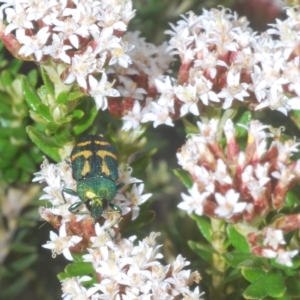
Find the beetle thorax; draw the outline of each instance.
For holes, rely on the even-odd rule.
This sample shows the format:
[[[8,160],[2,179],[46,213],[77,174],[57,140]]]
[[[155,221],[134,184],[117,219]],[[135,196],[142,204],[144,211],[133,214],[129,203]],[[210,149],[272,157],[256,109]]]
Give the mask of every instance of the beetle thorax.
[[[116,186],[115,182],[108,178],[100,176],[96,176],[98,177],[85,178],[77,182],[77,191],[78,195],[82,201],[93,200],[98,201],[102,201],[104,200],[110,202],[114,197],[116,193]]]

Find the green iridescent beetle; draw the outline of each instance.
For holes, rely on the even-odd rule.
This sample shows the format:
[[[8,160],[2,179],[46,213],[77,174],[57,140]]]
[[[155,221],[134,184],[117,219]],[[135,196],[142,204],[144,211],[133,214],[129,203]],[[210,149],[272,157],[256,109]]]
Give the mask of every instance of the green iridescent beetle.
[[[117,185],[118,175],[118,165],[116,149],[100,135],[85,135],[78,140],[71,153],[70,157],[73,177],[77,184],[77,191],[67,188],[63,188],[62,193],[63,198],[66,204],[64,193],[69,193],[67,194],[78,196],[81,200],[69,206],[69,211],[76,214],[85,214],[82,212],[78,212],[78,208],[82,205],[85,204],[93,219],[98,219],[103,213],[107,206],[109,206],[120,215],[119,219],[114,222],[111,226],[115,224],[120,220],[122,211],[119,207],[111,202],[114,198],[118,189],[124,185],[122,184]]]

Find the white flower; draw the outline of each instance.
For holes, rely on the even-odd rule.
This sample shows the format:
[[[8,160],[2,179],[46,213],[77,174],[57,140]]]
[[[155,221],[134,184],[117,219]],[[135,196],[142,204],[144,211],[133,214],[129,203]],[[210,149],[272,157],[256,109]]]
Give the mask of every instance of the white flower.
[[[34,54],[37,61],[40,61],[42,57],[43,53],[43,48],[49,37],[51,33],[49,32],[48,31],[49,27],[43,27],[38,31],[36,35],[29,36],[25,34],[25,30],[21,29],[17,31],[16,36],[17,40],[23,45],[20,49],[18,53],[25,56],[26,57],[32,55],[30,54]]]
[[[82,284],[82,282],[92,280],[92,278],[88,276],[83,276],[81,277],[77,277],[67,278],[63,280],[62,281],[62,293],[63,291],[62,298],[65,300],[71,300],[78,299],[82,300],[86,300],[90,299],[88,298],[91,294]]]
[[[199,272],[192,272],[188,270],[181,270],[190,263],[179,255],[172,266],[168,265],[164,266],[157,260],[164,258],[158,251],[161,246],[157,246],[155,240],[159,234],[151,232],[150,236],[135,244],[136,237],[133,236],[127,239],[119,239],[116,243],[110,242],[111,246],[108,246],[109,241],[104,244],[100,243],[98,246],[94,244],[92,249],[88,249],[89,253],[83,257],[85,262],[92,262],[94,268],[98,274],[98,282],[86,291],[86,295],[90,296],[93,295],[94,299],[104,299],[108,300],[112,299],[121,300],[119,296],[121,290],[123,299],[139,299],[143,300],[158,299],[162,298],[156,298],[164,294],[164,299],[174,299],[173,295],[194,294],[189,291],[188,284],[194,282],[199,283],[200,277]],[[80,288],[75,290],[69,289],[65,289],[71,294],[75,295]],[[172,287],[171,283],[179,283],[177,288]]]
[[[119,76],[119,81],[125,86],[118,86],[118,89],[122,97],[127,98],[125,97],[130,97],[137,100],[142,100],[144,99],[144,95],[148,93],[147,92],[145,89],[137,87],[137,83],[132,80],[128,78],[123,76]]]
[[[96,247],[100,247],[106,245],[111,244],[111,238],[109,233],[105,230],[104,226],[101,227],[99,223],[96,223],[95,228],[96,236],[92,236],[90,239],[92,243],[92,246],[90,246],[94,248]]]
[[[174,126],[173,122],[170,116],[170,114],[169,107],[165,105],[166,106],[162,106],[155,102],[151,102],[143,109],[142,113],[142,117],[141,122],[144,123],[151,121],[153,122],[153,127],[155,128],[161,124],[165,124],[170,126]]]
[[[129,55],[126,54],[126,52],[128,52],[134,48],[134,45],[129,45],[129,44],[125,42],[126,43],[121,42],[118,46],[119,47],[111,48],[110,47],[112,57],[111,58],[110,62],[109,60],[109,65],[113,65],[113,64],[117,63],[124,68],[127,68],[130,63],[131,65],[132,61]]]
[[[91,75],[89,75],[89,83],[90,89],[89,93],[95,100],[97,108],[102,110],[106,110],[108,105],[107,98],[107,96],[112,97],[119,97],[120,93],[116,89],[112,88],[113,84],[108,82],[107,79],[107,75],[104,73],[102,73],[99,82]]]
[[[277,230],[271,227],[267,227],[264,231],[265,239],[264,237],[263,243],[265,246],[269,246],[276,250],[280,244],[285,244],[285,242],[282,230]]]
[[[181,106],[180,111],[180,116],[183,116],[189,112],[197,116],[199,115],[198,103],[199,99],[197,95],[197,90],[195,86],[190,84],[184,86],[179,85],[181,86],[176,87],[175,93],[179,100],[180,100],[185,103]]]
[[[200,99],[204,105],[209,105],[209,101],[218,102],[220,102],[220,100],[215,92],[213,91],[212,90],[213,83],[207,79],[206,79],[203,75],[198,78],[197,76],[195,79],[195,85],[197,90],[197,94]]]
[[[136,100],[134,103],[132,110],[127,112],[127,115],[123,116],[122,118],[124,122],[121,130],[128,131],[131,129],[136,129],[140,126],[141,112],[141,107],[140,102]]]
[[[200,216],[203,215],[203,210],[206,198],[208,197],[210,193],[208,192],[199,193],[198,188],[196,183],[194,183],[191,189],[188,190],[191,196],[182,193],[181,195],[184,201],[178,204],[178,208],[183,209],[181,210],[186,210],[188,214],[191,214],[194,210],[195,214],[196,214]]]
[[[246,207],[247,203],[245,202],[238,202],[240,197],[240,194],[235,192],[232,188],[226,192],[225,196],[224,196],[219,193],[215,193],[215,200],[217,201],[218,205],[218,207],[214,210],[215,214],[222,218],[229,219],[235,214],[237,214],[243,212]]]
[[[34,28],[32,22],[27,19],[28,15],[26,11],[22,5],[20,3],[16,2],[14,6],[14,8],[9,7],[5,9],[6,18],[8,23],[8,24],[5,29],[5,35],[6,35],[10,33],[17,28],[16,33],[21,29],[23,33],[23,29],[30,29]],[[4,5],[0,7],[4,10],[5,6],[6,5]]]
[[[126,164],[123,168],[119,168],[118,171],[119,177],[118,181],[122,183],[124,183],[125,186],[132,183],[136,183],[141,182],[141,180],[136,178],[132,177],[131,176],[133,170],[130,166]]]
[[[291,267],[293,264],[291,258],[292,258],[297,255],[299,251],[298,250],[294,250],[292,251],[284,251],[277,253],[277,255],[276,262],[280,264],[284,265],[288,267]]]
[[[55,27],[53,27],[53,31],[61,32],[66,40],[70,40],[69,41],[74,48],[78,49],[79,47],[79,39],[78,35],[85,37],[86,35],[86,31],[81,29],[81,28],[77,21],[73,18],[65,18],[63,21],[58,19],[54,19],[52,22]]]
[[[72,57],[71,61],[71,65],[69,69],[69,73],[65,80],[64,81],[65,84],[70,84],[77,80],[78,85],[83,88],[87,90],[87,76],[95,71],[95,70],[97,66],[97,61],[96,57],[91,48],[88,48],[88,50],[82,54],[76,54]]]
[[[185,290],[183,293],[184,298],[183,296],[182,300],[202,300],[204,299],[199,297],[205,294],[204,293],[204,292],[199,293],[199,287],[196,287],[194,290],[194,291]]]
[[[139,213],[140,208],[138,207],[141,205],[149,199],[152,195],[151,193],[146,194],[142,195],[144,188],[144,184],[141,184],[137,186],[138,185],[134,184],[130,192],[126,192],[126,197],[130,202],[132,205],[132,220],[136,219]]]
[[[60,34],[54,34],[56,33],[52,34],[52,40],[53,40],[51,45],[47,46],[44,47],[43,52],[44,54],[49,55],[55,59],[59,59],[68,64],[70,64],[71,60],[70,55],[69,57],[66,53],[66,51],[72,49],[72,47],[68,45],[64,45],[64,43],[63,36]]]
[[[174,113],[174,96],[175,98],[174,88],[172,85],[172,79],[168,76],[166,76],[165,81],[166,82],[160,81],[162,80],[155,79],[155,85],[157,89],[157,90],[160,94],[159,98],[157,102],[159,105],[163,106],[167,105],[172,113],[173,111]]]
[[[59,230],[59,236],[55,233],[56,232],[50,231],[50,236],[51,242],[48,241],[47,244],[42,245],[42,247],[52,250],[52,254],[53,258],[58,254],[62,253],[65,257],[65,258],[69,260],[73,260],[73,258],[70,252],[69,248],[75,245],[81,241],[83,237],[75,236],[77,235],[69,236],[67,235],[66,228],[66,223],[62,224]]]
[[[240,83],[240,73],[235,74],[231,71],[230,70],[227,74],[227,84],[217,96],[221,98],[224,98],[224,102],[222,107],[223,109],[227,109],[231,107],[232,105],[233,100],[238,100],[242,102],[244,101],[244,97],[250,96],[248,95],[250,94],[246,91],[248,87],[248,83]]]

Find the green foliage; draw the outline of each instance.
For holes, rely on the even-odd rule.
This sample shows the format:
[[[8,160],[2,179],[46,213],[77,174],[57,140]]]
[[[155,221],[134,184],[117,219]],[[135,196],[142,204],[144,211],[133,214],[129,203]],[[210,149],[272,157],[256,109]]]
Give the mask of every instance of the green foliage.
[[[193,183],[191,178],[188,172],[184,170],[180,169],[174,169],[173,172],[179,179],[187,189],[190,189],[192,187]]]
[[[69,264],[65,267],[64,272],[59,273],[57,277],[58,277],[59,280],[65,280],[63,279],[79,276],[83,276],[87,275],[91,276],[95,276],[95,271],[91,263],[86,262],[78,261],[75,260],[73,263]]]
[[[5,70],[0,71],[0,95],[1,99],[0,106],[0,181],[3,187],[7,184],[17,183],[26,183],[30,181],[33,173],[36,169],[37,164],[41,163],[41,156],[39,152],[29,141],[25,128],[30,121],[26,104],[23,95],[21,87],[21,76],[17,74],[21,66],[20,62],[16,63],[14,59],[10,64],[5,64]],[[28,78],[34,78],[36,71],[30,71]],[[0,194],[5,192],[0,190]]]
[[[92,98],[86,96],[76,88],[71,86],[65,86],[60,83],[56,85],[51,80],[44,68],[40,68],[44,84],[37,89],[32,85],[26,77],[22,77],[22,87],[27,104],[30,109],[29,111],[31,118],[35,121],[35,125],[27,126],[27,132],[29,136],[39,149],[55,161],[60,161],[64,158],[69,155],[70,145],[85,131],[92,125],[98,113],[98,111]],[[51,68],[48,65],[47,71]]]

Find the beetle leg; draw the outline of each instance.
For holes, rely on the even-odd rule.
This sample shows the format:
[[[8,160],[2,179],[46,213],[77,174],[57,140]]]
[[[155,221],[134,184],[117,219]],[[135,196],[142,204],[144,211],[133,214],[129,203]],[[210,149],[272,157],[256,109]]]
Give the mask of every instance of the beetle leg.
[[[117,190],[121,189],[125,184],[126,183],[119,183],[116,187]]]
[[[76,214],[89,214],[89,212],[76,212],[76,210],[85,202],[80,201],[73,203],[68,209],[71,213]],[[65,198],[64,193],[66,193],[74,196],[78,196],[77,192],[74,191],[74,190],[67,188],[63,188],[62,193],[62,195],[65,205],[67,202]]]
[[[62,195],[65,205],[67,202],[65,198],[64,193],[66,193],[74,196],[78,196],[77,192],[74,191],[74,190],[67,188],[63,188],[62,191]]]
[[[64,161],[71,167],[72,167],[72,163],[70,161],[66,160]]]
[[[69,207],[68,209],[71,213],[75,214],[80,215],[90,214],[91,213],[87,211],[85,212],[79,212],[75,210],[78,210],[79,207],[85,203],[81,201],[77,201],[79,202],[76,202]]]
[[[122,216],[122,211],[119,206],[116,205],[112,203],[109,203],[109,206],[114,210],[112,211],[118,212],[119,216],[119,218],[110,224],[109,228],[113,227],[113,226],[119,222]]]

